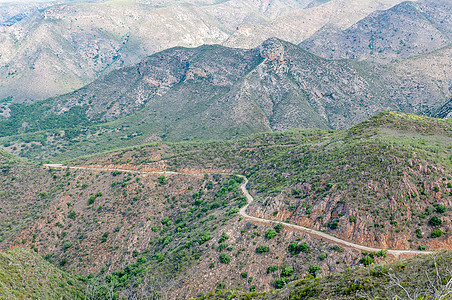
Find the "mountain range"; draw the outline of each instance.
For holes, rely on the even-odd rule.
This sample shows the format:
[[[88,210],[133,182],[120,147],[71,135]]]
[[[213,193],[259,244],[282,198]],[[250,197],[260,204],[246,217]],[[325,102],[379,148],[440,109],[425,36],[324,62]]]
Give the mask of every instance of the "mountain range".
[[[119,67],[135,64],[148,55],[176,46],[195,47],[204,44],[224,44],[228,46],[254,48],[270,37],[278,37],[297,44],[327,24],[337,25],[344,29],[377,9],[387,9],[401,0],[371,0],[361,1],[343,0],[321,1],[270,0],[186,1],[128,1],[66,1],[31,4],[1,4],[0,35],[0,99],[10,97],[17,102],[38,100],[72,91]],[[248,26],[263,26],[265,34],[251,33]],[[299,21],[302,17],[305,23],[299,27]]]
[[[71,0],[4,3],[0,0],[0,299],[298,299],[448,298],[452,293],[451,273],[452,221],[452,2],[445,0],[400,1],[396,0]]]

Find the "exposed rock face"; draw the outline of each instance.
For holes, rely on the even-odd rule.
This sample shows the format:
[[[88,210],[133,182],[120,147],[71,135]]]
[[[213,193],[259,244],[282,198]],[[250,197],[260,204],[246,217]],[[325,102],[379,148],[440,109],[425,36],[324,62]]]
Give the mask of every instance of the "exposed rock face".
[[[305,9],[293,10],[286,14],[269,22],[263,23],[258,23],[242,24],[239,29],[228,38],[224,45],[232,47],[236,47],[251,48],[256,47],[268,38],[275,37],[297,44],[308,38],[319,30],[325,26],[333,26],[344,30],[376,10],[385,10],[403,1],[395,0],[381,0],[377,1],[373,0],[330,0],[317,5],[311,5]]]
[[[180,106],[189,99],[193,105],[213,98],[219,92],[218,88],[224,89],[219,101],[212,102],[208,110],[217,112],[226,110],[222,106],[236,107],[233,111],[226,109],[231,119],[241,120],[242,109],[250,104],[251,100],[258,104],[259,123],[269,124],[271,129],[282,130],[297,127],[331,128],[341,129],[357,123],[384,109],[389,108],[412,112],[422,111],[426,107],[438,105],[436,99],[445,97],[435,90],[439,87],[446,92],[450,79],[438,80],[436,84],[429,84],[422,71],[422,58],[414,62],[393,65],[395,72],[390,69],[364,65],[359,68],[347,61],[329,61],[323,60],[291,44],[272,37],[255,50],[230,49],[216,46],[205,46],[195,49],[174,48],[149,57],[136,66],[116,71],[72,94],[56,98],[52,110],[60,114],[76,105],[86,105],[88,115],[92,118],[96,116],[103,120],[112,120],[129,114],[140,109],[147,103],[152,106],[163,97]],[[363,68],[374,68],[374,72],[380,73],[380,82],[375,81],[364,72]],[[423,92],[405,94],[405,89],[410,92],[415,84],[423,86]],[[202,83],[204,87],[202,93],[192,90],[193,86]],[[420,66],[415,76],[410,70],[411,65]],[[379,96],[384,88],[387,92],[383,97]],[[449,72],[447,66],[443,66],[444,72]],[[445,74],[438,68],[437,74]],[[438,54],[432,58],[438,60]],[[177,85],[177,91],[172,89]]]
[[[273,38],[273,39],[266,40],[259,48],[260,53],[261,57],[270,61],[277,60],[281,63],[284,59],[283,57],[284,55],[284,45],[277,39]]]

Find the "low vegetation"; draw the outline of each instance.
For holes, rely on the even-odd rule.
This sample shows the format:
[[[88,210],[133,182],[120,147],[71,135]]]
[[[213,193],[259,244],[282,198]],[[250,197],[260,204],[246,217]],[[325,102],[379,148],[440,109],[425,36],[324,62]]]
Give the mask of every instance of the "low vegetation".
[[[0,253],[0,299],[10,300],[17,299],[85,299],[85,283],[79,279],[60,270],[32,251],[21,248],[17,248]]]
[[[452,270],[450,264],[452,257],[452,252],[441,251],[432,255],[420,256],[391,263],[372,265],[365,267],[350,268],[341,272],[334,273],[327,276],[317,278],[316,273],[318,269],[314,266],[310,266],[310,274],[300,280],[289,283],[285,283],[285,277],[281,277],[275,286],[276,290],[264,293],[248,293],[240,291],[221,289],[201,297],[196,298],[197,300],[212,299],[236,299],[240,300],[251,299],[288,299],[292,300],[301,299],[391,299],[449,299],[452,292]],[[290,270],[284,269],[284,275],[290,274]]]

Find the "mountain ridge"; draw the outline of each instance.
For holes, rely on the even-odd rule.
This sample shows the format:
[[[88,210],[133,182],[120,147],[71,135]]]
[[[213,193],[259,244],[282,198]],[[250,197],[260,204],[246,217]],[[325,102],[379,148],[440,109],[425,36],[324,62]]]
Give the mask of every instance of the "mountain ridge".
[[[45,160],[61,154],[63,149],[69,156],[72,151],[114,148],[153,141],[205,140],[223,138],[230,139],[258,132],[301,128],[342,129],[358,123],[380,111],[389,109],[410,112],[421,112],[439,107],[449,96],[450,73],[452,69],[446,66],[452,64],[447,58],[451,47],[388,65],[382,65],[372,62],[357,62],[350,60],[325,60],[295,45],[272,37],[255,49],[246,50],[215,45],[192,48],[172,48],[150,56],[134,66],[119,69],[72,93],[30,104],[20,104],[4,101],[0,133],[0,141],[4,148],[30,158],[37,155]]]

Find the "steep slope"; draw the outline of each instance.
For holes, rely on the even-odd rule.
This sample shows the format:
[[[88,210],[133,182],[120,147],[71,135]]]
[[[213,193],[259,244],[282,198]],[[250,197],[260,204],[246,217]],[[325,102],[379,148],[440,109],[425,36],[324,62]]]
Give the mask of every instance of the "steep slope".
[[[72,91],[92,81],[102,75],[118,67],[134,64],[148,55],[175,46],[195,47],[205,44],[219,44],[225,42],[233,32],[242,32],[241,25],[245,23],[254,24],[266,24],[267,28],[273,28],[272,20],[277,20],[281,26],[269,35],[261,36],[253,42],[252,47],[244,40],[227,43],[230,45],[253,48],[263,42],[266,38],[276,36],[298,43],[303,39],[289,39],[295,30],[297,36],[308,37],[318,29],[326,24],[350,18],[345,24],[350,25],[376,9],[389,7],[400,2],[400,0],[370,1],[333,1],[334,5],[315,0],[276,0],[180,1],[133,1],[84,1],[27,5],[1,5],[8,8],[0,25],[0,99],[12,97],[14,101],[38,100]],[[317,5],[321,7],[327,5],[329,9],[318,8],[317,11],[324,11],[321,18],[312,19],[309,15]],[[304,27],[298,26],[299,17],[307,19]],[[279,18],[291,14],[293,10],[301,13],[295,17]],[[333,17],[339,8],[345,12],[337,19]]]
[[[422,113],[429,110],[433,111],[438,109],[444,105],[452,96],[452,61],[450,58],[452,54],[452,44],[433,52],[411,57],[385,66],[391,71],[380,73],[382,80],[393,83],[386,86],[391,97],[394,101],[398,102],[400,98],[404,98],[409,99],[410,106],[415,107],[418,113]],[[406,107],[403,111],[410,111],[410,107]],[[429,97],[436,101],[428,101]]]
[[[404,2],[384,11],[378,11],[373,13],[346,29],[341,31],[330,27],[325,27],[300,44],[300,46],[322,57],[338,59],[345,58],[360,60],[369,59],[396,59],[430,52],[452,44],[452,21],[450,17],[452,13],[452,3],[446,0],[438,1],[425,0],[416,2]]]
[[[73,276],[61,271],[46,261],[41,257],[32,251],[21,248],[16,248],[0,253],[0,298],[5,299],[85,299],[84,294],[85,284],[80,281]]]
[[[451,99],[441,107],[440,108],[433,111],[429,111],[427,114],[433,117],[442,118],[452,118],[452,99]]]
[[[450,47],[416,58],[385,66],[362,62],[327,60],[318,57],[292,44],[276,39],[269,39],[256,49],[250,50],[235,49],[218,46],[204,46],[192,49],[182,48],[169,49],[144,59],[137,65],[117,70],[73,93],[31,104],[16,104],[9,101],[3,102],[0,132],[2,146],[18,155],[45,160],[57,155],[59,160],[89,153],[148,142],[165,140],[170,141],[230,138],[244,136],[257,132],[302,128],[343,129],[364,120],[379,111],[390,109],[408,112],[421,112],[427,109],[441,106],[445,100],[450,98]]]

